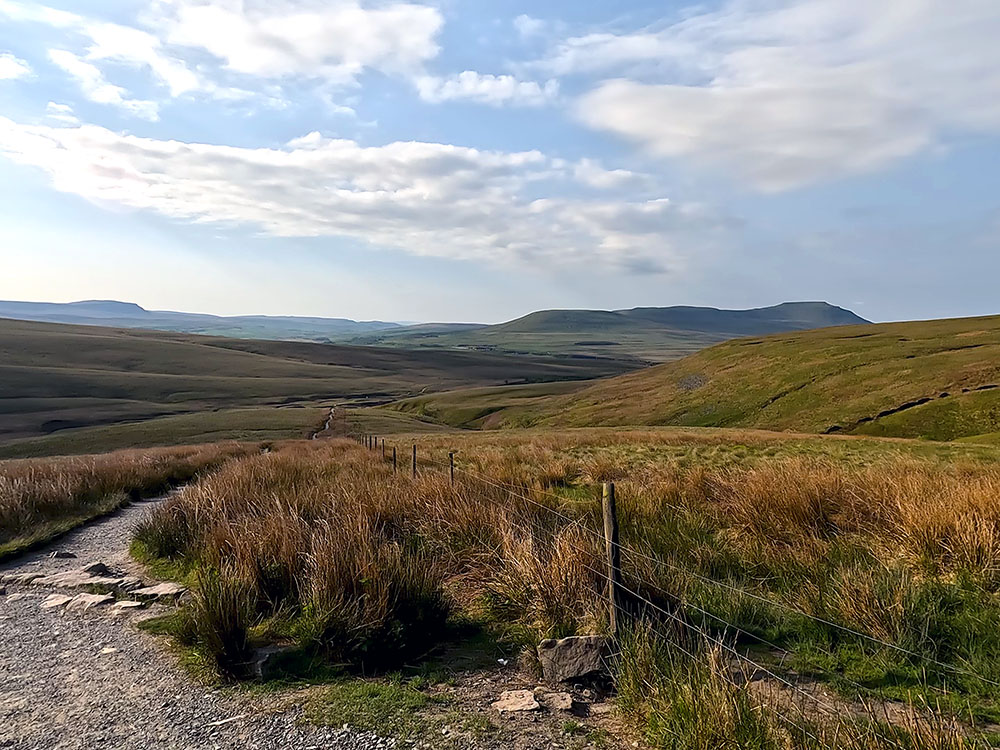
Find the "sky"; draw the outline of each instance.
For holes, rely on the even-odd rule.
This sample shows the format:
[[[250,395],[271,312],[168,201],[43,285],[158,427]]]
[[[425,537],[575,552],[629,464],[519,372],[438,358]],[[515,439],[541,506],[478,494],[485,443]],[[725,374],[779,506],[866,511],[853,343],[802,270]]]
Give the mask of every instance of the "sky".
[[[389,320],[497,322],[545,308],[618,308],[683,304],[744,308],[795,300],[827,300],[875,321],[1000,314],[1000,4],[993,0],[728,0],[717,2],[450,0],[50,0],[0,0],[0,299],[51,301],[118,298],[150,308],[221,314],[290,314]]]

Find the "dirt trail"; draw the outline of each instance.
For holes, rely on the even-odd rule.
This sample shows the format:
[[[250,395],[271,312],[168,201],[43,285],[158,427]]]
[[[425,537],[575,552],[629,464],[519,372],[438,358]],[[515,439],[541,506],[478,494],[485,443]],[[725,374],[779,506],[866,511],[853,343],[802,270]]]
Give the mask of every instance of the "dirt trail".
[[[333,420],[334,420],[337,407],[333,405],[330,409],[327,417],[324,423],[320,429],[312,433],[310,437],[311,440],[318,440],[322,434],[330,430]]]
[[[273,714],[259,699],[222,693],[196,685],[177,665],[176,657],[166,651],[162,642],[136,629],[135,620],[151,615],[149,609],[123,613],[105,605],[83,613],[39,607],[56,590],[44,586],[7,584],[0,598],[0,748],[35,750],[46,748],[332,748],[339,750],[390,748],[395,743],[369,734],[310,727],[299,723],[300,711],[296,708]],[[1,565],[0,573],[50,573],[77,569],[92,562],[101,562],[117,572],[149,578],[127,554],[133,525],[158,501],[138,503],[77,530],[48,547]],[[71,558],[48,557],[54,550],[75,555]]]

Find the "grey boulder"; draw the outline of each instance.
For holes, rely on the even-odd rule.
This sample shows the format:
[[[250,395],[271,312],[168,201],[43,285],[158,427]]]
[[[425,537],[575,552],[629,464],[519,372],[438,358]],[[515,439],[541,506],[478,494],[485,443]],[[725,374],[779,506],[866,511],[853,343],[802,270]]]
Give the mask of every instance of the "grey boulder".
[[[537,651],[545,681],[551,685],[597,675],[607,671],[606,665],[608,652],[608,640],[602,636],[589,635],[587,636],[573,636],[557,640],[551,639],[543,640],[538,646]]]

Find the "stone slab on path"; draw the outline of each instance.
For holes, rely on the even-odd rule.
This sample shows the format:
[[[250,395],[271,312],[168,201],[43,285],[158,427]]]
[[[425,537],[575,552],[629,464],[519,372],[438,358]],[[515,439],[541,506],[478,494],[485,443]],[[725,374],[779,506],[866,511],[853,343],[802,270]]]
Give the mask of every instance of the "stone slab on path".
[[[71,570],[35,578],[30,583],[36,586],[46,586],[62,588],[81,588],[89,586],[97,586],[111,588],[117,588],[123,579],[94,575],[83,570]]]
[[[85,593],[79,594],[66,604],[67,611],[72,611],[85,612],[95,607],[100,607],[109,605],[114,602],[114,597],[107,594],[90,594]]]
[[[171,600],[175,600],[188,591],[187,588],[179,584],[170,582],[166,582],[152,586],[130,590],[130,595],[140,599],[154,600],[158,601]]]
[[[40,605],[42,609],[58,608],[64,606],[70,602],[75,597],[59,594],[51,595]]]

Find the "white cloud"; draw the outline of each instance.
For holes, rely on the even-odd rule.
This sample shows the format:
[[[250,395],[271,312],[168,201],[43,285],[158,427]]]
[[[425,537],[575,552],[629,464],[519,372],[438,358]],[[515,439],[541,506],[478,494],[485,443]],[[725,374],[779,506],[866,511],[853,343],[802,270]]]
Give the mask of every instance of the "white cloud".
[[[0,53],[0,80],[21,78],[30,75],[32,71],[30,65],[25,61],[17,57],[10,53]]]
[[[111,85],[96,83],[105,79],[105,75],[94,63],[110,61],[148,68],[157,80],[167,87],[172,97],[193,91],[212,91],[217,87],[202,79],[181,60],[167,54],[158,38],[153,34],[123,25],[96,20],[66,11],[58,10],[34,3],[0,0],[0,13],[15,21],[40,23],[54,28],[73,31],[90,41],[81,54],[60,50],[57,56],[62,62],[55,63],[79,80],[84,79],[98,86]],[[137,106],[135,113],[149,120],[152,109],[148,106]],[[106,93],[107,98],[114,98],[109,89]],[[74,59],[66,58],[63,53],[72,55]],[[67,66],[72,67],[76,74],[68,70]],[[90,66],[85,69],[81,63]]]
[[[491,261],[496,263],[585,261],[645,270],[677,267],[690,246],[702,251],[728,225],[703,208],[661,200],[587,200],[567,198],[538,198],[534,191],[541,180],[564,179],[566,170],[539,152],[503,153],[433,143],[401,142],[366,148],[351,140],[331,140],[315,132],[277,148],[244,148],[152,139],[120,134],[96,126],[54,127],[21,124],[0,116],[0,152],[12,160],[45,170],[55,188],[103,204],[150,210],[179,219],[254,227],[271,236],[351,237],[421,255]]]
[[[156,22],[169,43],[203,50],[222,61],[232,71],[265,78],[277,78],[294,75],[323,78],[339,83],[351,82],[365,67],[395,74],[408,74],[418,71],[426,61],[438,55],[436,36],[444,21],[435,7],[405,2],[397,2],[366,9],[356,0],[335,0],[322,4],[291,0],[277,0],[267,3],[245,3],[238,0],[171,0],[160,4]]]
[[[558,76],[622,69],[632,72],[657,71],[666,68],[676,68],[678,59],[690,66],[691,55],[698,54],[697,48],[678,37],[676,28],[661,32],[650,32],[644,31],[627,34],[595,33],[570,38],[558,43],[546,58],[528,66],[541,69]]]
[[[0,13],[16,21],[29,21],[41,23],[58,28],[72,28],[78,24],[80,16],[71,12],[51,8],[31,2],[21,2],[17,0],[0,0]]]
[[[153,0],[131,27],[55,9],[26,0],[0,0],[0,14],[14,21],[38,23],[69,32],[58,44],[81,60],[106,69],[106,61],[145,69],[175,97],[198,92],[226,101],[252,101],[278,107],[288,104],[279,83],[289,77],[312,79],[327,85],[352,85],[365,68],[406,77],[422,75],[424,63],[439,53],[435,39],[444,19],[434,7],[406,2],[391,2],[367,9],[356,0],[331,0],[322,4],[306,0],[276,0],[268,3],[233,0]],[[81,48],[80,38],[88,40]]]
[[[513,25],[522,38],[527,38],[541,34],[544,30],[546,26],[545,21],[530,16],[522,13],[513,20]]]
[[[510,75],[499,75],[481,74],[474,71],[465,71],[447,78],[423,76],[416,79],[417,90],[423,100],[433,102],[465,100],[497,106],[507,104],[526,106],[540,106],[558,96],[558,81],[550,80],[543,84],[533,81],[522,81]]]
[[[158,80],[168,88],[171,96],[178,96],[192,91],[209,90],[213,87],[204,81],[183,62],[164,53],[159,39],[152,34],[133,28],[111,23],[85,21],[80,29],[90,38],[91,43],[87,50],[87,58],[94,61],[111,60],[148,68]]]
[[[650,183],[649,177],[629,170],[619,169],[606,169],[596,160],[585,158],[575,164],[572,169],[573,175],[578,181],[591,187],[599,189],[612,189],[632,187],[643,187]]]
[[[58,122],[74,125],[80,122],[69,105],[49,101],[46,107],[46,114],[49,119]]]
[[[98,67],[65,50],[49,50],[49,59],[77,81],[86,97],[93,102],[117,107],[135,116],[152,121],[158,120],[158,105],[152,101],[128,98],[126,89],[108,82]]]
[[[1000,15],[994,3],[972,0],[731,0],[722,10],[693,16],[665,28],[628,34],[593,34],[565,41],[537,66],[557,74],[612,74],[579,100],[576,113],[587,126],[620,134],[659,156],[686,158],[732,172],[763,191],[781,190],[832,178],[872,171],[945,142],[961,132],[1000,132]]]

